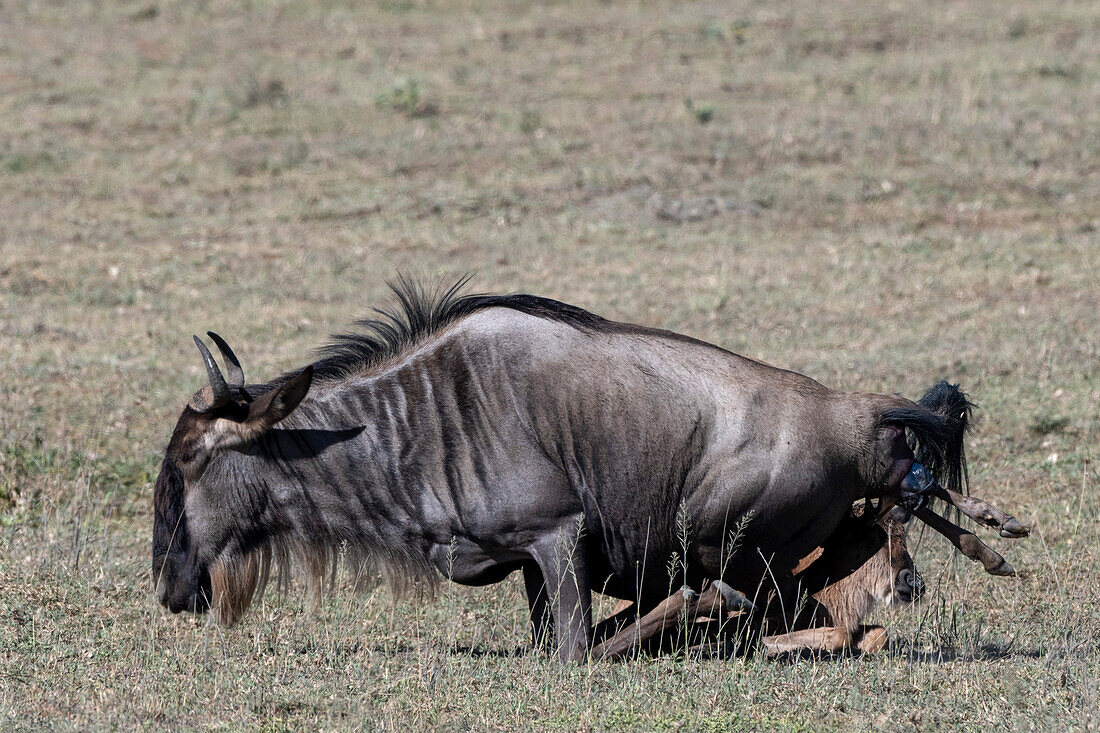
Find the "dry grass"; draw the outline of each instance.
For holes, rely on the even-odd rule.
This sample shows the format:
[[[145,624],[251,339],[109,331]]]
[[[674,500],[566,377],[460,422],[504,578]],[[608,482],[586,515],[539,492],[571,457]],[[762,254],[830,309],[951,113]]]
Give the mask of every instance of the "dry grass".
[[[0,14],[0,248],[0,728],[551,729],[1087,728],[1100,724],[1100,649],[1097,452],[1100,219],[1100,13],[1092,1],[869,5],[865,3],[509,4],[492,11],[466,3],[305,1],[96,3],[4,0]],[[983,408],[970,450],[976,492],[1037,525],[1031,541],[996,544],[1023,574],[997,581],[954,559],[939,539],[922,541],[917,555],[932,591],[915,611],[884,616],[900,638],[895,652],[878,658],[792,664],[665,659],[567,668],[523,651],[528,634],[517,580],[479,591],[450,586],[435,606],[394,605],[386,594],[335,597],[315,619],[295,599],[269,599],[233,630],[162,613],[148,590],[151,475],[183,401],[203,379],[189,336],[211,328],[227,335],[255,378],[302,363],[313,346],[382,297],[384,279],[403,269],[435,278],[474,271],[479,289],[532,291],[577,303],[606,315],[684,331],[842,387],[913,395],[942,375],[961,381]]]

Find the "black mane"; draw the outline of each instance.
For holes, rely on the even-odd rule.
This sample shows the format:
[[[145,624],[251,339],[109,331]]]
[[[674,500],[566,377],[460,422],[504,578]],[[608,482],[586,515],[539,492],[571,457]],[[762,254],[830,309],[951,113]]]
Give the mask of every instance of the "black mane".
[[[372,316],[357,320],[354,325],[360,330],[333,335],[331,342],[319,349],[319,359],[313,364],[315,380],[332,380],[345,378],[398,355],[417,343],[467,315],[492,307],[509,308],[534,316],[565,323],[582,330],[616,330],[625,326],[608,320],[577,307],[551,299],[525,294],[496,295],[488,294],[461,294],[470,277],[464,277],[445,289],[441,286],[428,290],[420,283],[408,277],[401,276],[388,284],[398,302],[390,308],[374,308]]]

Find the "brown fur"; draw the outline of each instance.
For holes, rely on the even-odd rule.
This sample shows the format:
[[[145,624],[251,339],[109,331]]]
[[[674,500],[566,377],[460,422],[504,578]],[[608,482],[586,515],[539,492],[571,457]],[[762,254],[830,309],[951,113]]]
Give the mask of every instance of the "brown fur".
[[[863,626],[862,622],[879,602],[894,602],[899,573],[907,569],[919,579],[906,546],[905,526],[887,514],[872,524],[863,519],[864,505],[856,505],[849,516],[823,546],[817,548],[796,565],[792,572],[799,592],[820,588],[811,597],[811,607],[803,610],[793,621],[775,616],[782,604],[771,603],[762,621],[764,630],[781,629],[788,633],[763,636],[764,648],[769,655],[787,652],[816,651],[835,652],[853,646],[866,653],[878,652],[886,645],[887,633],[882,627]],[[595,656],[599,658],[620,658],[641,647],[652,653],[670,648],[685,637],[665,632],[670,625],[702,619],[695,627],[695,639],[734,630],[739,625],[711,620],[716,616],[724,618],[727,612],[710,613],[711,604],[682,589],[640,618],[634,602],[620,601],[610,617],[597,626]],[[703,593],[714,596],[713,586]],[[788,607],[798,604],[788,599]]]
[[[878,652],[888,644],[888,634],[882,626],[865,626],[862,622],[879,603],[891,604],[897,600],[912,602],[919,598],[923,585],[907,550],[905,526],[887,513],[870,525],[864,518],[865,505],[856,506],[825,544],[803,559],[792,572],[798,581],[798,587],[806,589],[820,588],[811,598],[810,605],[794,623],[787,624],[785,633],[763,636],[762,641],[765,654],[771,656],[787,653],[821,652],[834,653],[853,648],[865,653]],[[899,582],[903,571],[911,573],[909,582]],[[908,595],[899,596],[899,585],[908,588]],[[764,626],[776,629],[775,618]]]
[[[888,515],[876,522],[886,532],[886,541],[876,553],[853,572],[831,583],[812,596],[825,609],[827,625],[842,627],[854,632],[879,602],[892,603],[895,596],[894,587],[898,573],[907,568],[912,569],[912,560],[907,550],[905,527]]]
[[[243,615],[252,602],[262,571],[266,569],[269,558],[261,552],[251,552],[244,555],[212,563],[210,567],[211,582],[213,597],[211,606],[219,622],[228,626],[236,623]]]

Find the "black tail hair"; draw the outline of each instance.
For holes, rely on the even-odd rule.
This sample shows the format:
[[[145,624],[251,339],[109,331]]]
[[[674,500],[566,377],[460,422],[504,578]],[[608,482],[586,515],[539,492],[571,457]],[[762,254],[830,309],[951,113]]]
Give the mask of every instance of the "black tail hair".
[[[972,411],[976,407],[957,386],[941,381],[928,389],[914,407],[896,407],[884,411],[880,422],[900,424],[908,430],[910,446],[913,450],[917,461],[929,469],[936,480],[949,489],[961,493],[970,493],[964,446],[964,436],[968,429]]]

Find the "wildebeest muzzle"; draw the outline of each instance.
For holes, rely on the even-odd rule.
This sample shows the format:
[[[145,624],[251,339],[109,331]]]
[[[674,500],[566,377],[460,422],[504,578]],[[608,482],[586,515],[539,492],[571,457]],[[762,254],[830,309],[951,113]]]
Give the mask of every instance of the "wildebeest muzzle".
[[[168,555],[155,559],[153,565],[153,573],[158,599],[161,605],[174,613],[185,611],[196,613],[203,613],[209,609],[212,595],[212,586],[209,571],[205,568],[186,568],[186,558],[181,562],[175,557]]]
[[[923,579],[919,572],[914,568],[904,568],[895,576],[894,591],[895,598],[900,602],[905,603],[914,603],[920,600],[924,592],[924,584]]]

